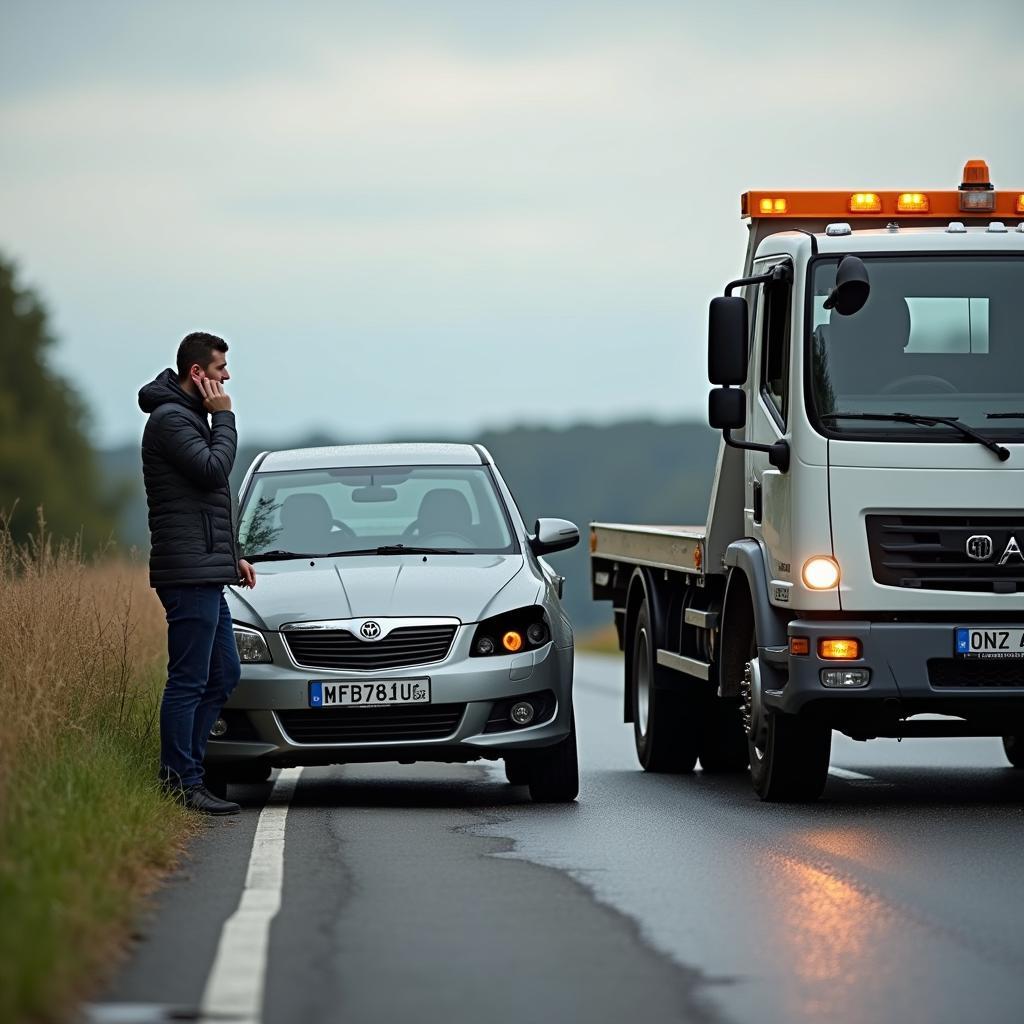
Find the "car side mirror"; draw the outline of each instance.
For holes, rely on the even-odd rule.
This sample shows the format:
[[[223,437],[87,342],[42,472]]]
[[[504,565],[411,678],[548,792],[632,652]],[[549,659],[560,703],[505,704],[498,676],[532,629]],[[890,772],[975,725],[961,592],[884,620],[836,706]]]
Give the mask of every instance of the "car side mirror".
[[[567,520],[548,518],[544,518],[536,520],[534,535],[529,542],[533,552],[539,556],[549,554],[574,547],[579,543],[580,535],[578,527]]]
[[[746,393],[740,388],[719,387],[712,390],[709,394],[709,410],[708,415],[709,425],[714,429],[725,430],[742,429],[746,423]]]
[[[858,312],[866,304],[870,291],[870,283],[866,266],[860,258],[852,255],[846,255],[840,261],[836,271],[836,282],[824,303],[824,309],[833,309],[842,316],[849,316]]]
[[[748,356],[748,305],[744,298],[737,296],[720,296],[712,299],[709,308],[708,359],[708,378],[711,383],[717,385],[740,385],[746,381]]]

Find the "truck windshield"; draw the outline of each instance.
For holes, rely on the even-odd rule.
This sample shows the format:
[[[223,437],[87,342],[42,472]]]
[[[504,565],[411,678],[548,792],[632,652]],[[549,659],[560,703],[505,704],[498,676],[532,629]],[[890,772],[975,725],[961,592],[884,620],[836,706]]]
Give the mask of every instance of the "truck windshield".
[[[845,317],[823,307],[833,285],[839,257],[816,260],[811,269],[810,406],[813,417],[827,434],[926,439],[962,433],[949,424],[922,422],[929,417],[952,419],[991,438],[1019,438],[1024,432],[1024,420],[1012,417],[1024,409],[1024,258],[981,256],[968,257],[924,256],[864,258],[872,284],[868,301],[858,313]]]

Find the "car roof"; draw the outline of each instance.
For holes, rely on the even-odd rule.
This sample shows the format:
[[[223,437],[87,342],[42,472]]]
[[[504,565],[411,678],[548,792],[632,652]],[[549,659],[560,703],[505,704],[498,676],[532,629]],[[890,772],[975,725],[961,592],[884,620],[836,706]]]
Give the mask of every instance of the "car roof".
[[[483,464],[482,449],[470,444],[430,443],[405,443],[401,444],[365,444],[316,447],[267,452],[257,468],[261,472],[271,472],[325,468],[434,465],[466,466]]]

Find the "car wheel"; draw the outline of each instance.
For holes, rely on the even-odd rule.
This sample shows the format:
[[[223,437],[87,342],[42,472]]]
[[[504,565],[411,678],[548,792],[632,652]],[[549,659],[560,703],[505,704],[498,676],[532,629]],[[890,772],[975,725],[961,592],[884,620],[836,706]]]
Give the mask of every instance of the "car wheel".
[[[1003,746],[1005,754],[1010,764],[1015,768],[1024,768],[1024,735],[1009,735],[1002,738]]]
[[[573,713],[569,735],[554,745],[533,751],[527,763],[528,783],[531,797],[535,802],[548,803],[568,803],[576,799],[579,791],[579,777],[575,721]]]
[[[672,688],[656,686],[660,673],[656,661],[656,644],[646,598],[641,605],[634,628],[631,673],[634,738],[638,760],[643,768],[650,772],[685,773],[693,771],[698,755],[703,693],[682,676],[674,680]]]
[[[504,767],[507,780],[510,784],[518,786],[529,784],[529,771],[528,766],[521,756],[509,756],[504,759]]]

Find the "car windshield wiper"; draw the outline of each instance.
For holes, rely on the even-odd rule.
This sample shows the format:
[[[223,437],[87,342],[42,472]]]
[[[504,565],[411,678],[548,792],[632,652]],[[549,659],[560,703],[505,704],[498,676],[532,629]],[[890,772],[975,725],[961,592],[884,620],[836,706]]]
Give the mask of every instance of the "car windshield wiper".
[[[903,412],[887,413],[889,414],[858,412],[836,412],[823,414],[821,420],[842,419],[903,422],[917,425],[930,426],[942,425],[950,427],[991,451],[1003,462],[1010,458],[1009,450],[968,425],[962,423],[955,417],[921,415]]]
[[[379,546],[376,550],[376,554],[456,554],[461,553],[456,549],[413,546],[408,546],[401,544]]]
[[[318,556],[308,553],[294,552],[286,550],[274,549],[269,551],[252,554],[243,555],[243,558],[251,563],[262,561],[270,561],[311,558]]]
[[[1024,419],[1024,412],[1002,412],[998,413],[986,413],[986,418],[991,419]]]

